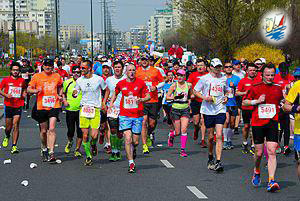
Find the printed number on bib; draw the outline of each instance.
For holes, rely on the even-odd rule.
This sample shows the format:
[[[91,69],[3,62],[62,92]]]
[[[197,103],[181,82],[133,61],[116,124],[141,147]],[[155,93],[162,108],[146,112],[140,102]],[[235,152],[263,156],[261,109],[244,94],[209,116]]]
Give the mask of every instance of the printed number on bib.
[[[210,96],[217,96],[215,97],[219,96],[222,96],[224,94],[223,91],[223,87],[217,84],[213,83],[212,82],[210,92]]]
[[[28,74],[24,73],[22,74],[21,75],[23,79],[28,79],[29,78]]]
[[[20,98],[21,97],[22,89],[21,87],[17,87],[9,86],[9,89],[8,94],[11,94],[13,98]]]
[[[269,119],[273,118],[276,114],[276,108],[275,104],[260,104],[258,107],[258,112],[259,118],[264,119]]]
[[[94,118],[95,116],[95,108],[91,106],[83,106],[81,112],[81,116],[87,118]]]
[[[124,99],[124,108],[127,109],[134,109],[138,108],[138,105],[136,99],[138,98],[135,96],[125,96]]]
[[[49,107],[53,108],[55,105],[56,100],[55,96],[43,96],[42,101],[42,106],[45,107]]]
[[[120,112],[119,108],[113,107],[112,106],[111,110],[107,115],[107,117],[116,118],[114,119],[118,118]]]

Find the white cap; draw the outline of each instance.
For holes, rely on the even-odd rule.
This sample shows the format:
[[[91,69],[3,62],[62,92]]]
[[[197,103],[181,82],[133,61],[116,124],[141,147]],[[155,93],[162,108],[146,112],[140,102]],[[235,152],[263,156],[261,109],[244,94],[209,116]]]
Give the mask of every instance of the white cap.
[[[262,63],[266,64],[266,59],[265,58],[261,58],[259,59],[263,62]]]
[[[223,66],[221,60],[217,58],[213,58],[215,59],[212,59],[210,65],[214,67],[218,66],[219,65]]]

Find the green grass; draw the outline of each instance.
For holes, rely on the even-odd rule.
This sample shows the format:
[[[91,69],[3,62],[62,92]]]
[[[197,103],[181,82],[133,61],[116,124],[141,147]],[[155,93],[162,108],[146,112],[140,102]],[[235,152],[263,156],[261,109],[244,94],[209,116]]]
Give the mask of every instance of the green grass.
[[[9,76],[10,75],[10,71],[9,68],[1,68],[0,71],[0,76]]]

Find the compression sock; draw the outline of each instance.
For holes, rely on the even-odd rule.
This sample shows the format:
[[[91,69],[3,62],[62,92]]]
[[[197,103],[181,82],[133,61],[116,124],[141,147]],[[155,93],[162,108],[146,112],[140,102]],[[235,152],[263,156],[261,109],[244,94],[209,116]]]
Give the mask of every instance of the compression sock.
[[[223,130],[224,142],[227,142],[228,140],[228,134],[229,128],[223,128]]]
[[[83,142],[83,146],[87,157],[90,158],[92,158],[90,147],[90,142],[89,141],[87,142]]]
[[[117,138],[116,140],[117,136],[116,135],[111,133],[110,137],[110,141],[113,154],[114,153],[118,152],[117,151]]]
[[[187,133],[182,133],[181,136],[181,149],[185,149],[186,147],[187,140],[188,138]]]

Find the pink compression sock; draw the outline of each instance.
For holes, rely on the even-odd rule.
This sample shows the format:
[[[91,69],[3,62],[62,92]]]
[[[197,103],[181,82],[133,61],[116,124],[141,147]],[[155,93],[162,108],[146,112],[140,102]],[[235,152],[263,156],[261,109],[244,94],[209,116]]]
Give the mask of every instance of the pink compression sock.
[[[186,147],[187,140],[188,138],[187,133],[183,134],[181,136],[181,149],[185,149]]]

